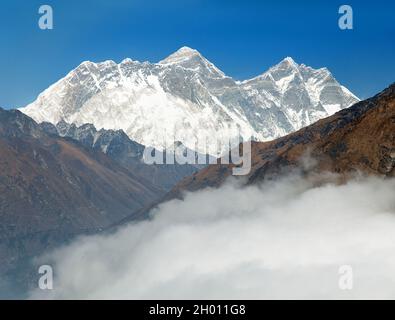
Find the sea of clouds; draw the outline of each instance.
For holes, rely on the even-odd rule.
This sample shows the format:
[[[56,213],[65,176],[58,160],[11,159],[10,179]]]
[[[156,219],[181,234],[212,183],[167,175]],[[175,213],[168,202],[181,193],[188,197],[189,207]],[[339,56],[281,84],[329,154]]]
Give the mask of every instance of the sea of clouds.
[[[267,182],[259,186],[245,186],[230,180],[219,189],[209,189],[185,195],[184,200],[173,200],[163,204],[151,212],[152,219],[125,226],[112,234],[80,238],[72,244],[41,257],[39,262],[53,266],[55,278],[53,290],[44,291],[38,289],[31,292],[30,298],[121,299],[272,299],[311,298],[315,299],[386,298],[395,298],[395,179],[359,178],[342,185],[331,183],[318,186],[294,174],[275,182]],[[342,276],[338,269],[345,265],[352,267],[352,290],[342,290],[338,283]]]

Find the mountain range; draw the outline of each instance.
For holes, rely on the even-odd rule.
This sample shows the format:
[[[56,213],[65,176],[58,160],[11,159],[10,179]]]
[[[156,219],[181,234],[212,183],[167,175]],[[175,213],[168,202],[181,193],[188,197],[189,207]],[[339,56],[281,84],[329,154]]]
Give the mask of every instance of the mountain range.
[[[20,110],[38,122],[49,122],[56,125],[62,120],[79,126],[89,123],[100,129],[122,130],[135,142],[162,150],[178,141],[187,147],[200,153],[221,156],[227,147],[218,148],[217,139],[233,139],[241,137],[247,140],[267,141],[286,135],[349,106],[360,100],[347,89],[338,83],[327,68],[314,69],[303,64],[297,64],[293,59],[288,57],[259,76],[245,81],[237,81],[226,75],[196,50],[187,47],[183,47],[158,63],[141,62],[127,59],[118,64],[111,60],[98,63],[86,61],[39,95],[37,100]],[[209,136],[207,145],[203,146],[196,144]]]
[[[337,182],[342,183],[353,177],[360,175],[372,175],[386,178],[395,177],[395,83],[372,98],[356,103],[352,107],[342,110],[331,116],[321,120],[296,132],[269,142],[252,142],[251,153],[252,162],[250,174],[244,178],[247,185],[278,178],[285,174],[295,173],[302,174],[308,178],[315,179],[317,184],[328,182],[326,178],[333,179]],[[181,196],[185,191],[193,191],[209,187],[217,187],[223,184],[232,174],[232,165],[215,164],[208,167],[181,181],[165,198],[168,199]]]
[[[219,187],[231,174],[233,165],[213,164],[183,179],[169,192],[146,179],[147,173],[128,163],[140,162],[143,146],[129,139],[122,130],[98,130],[92,125],[86,124],[79,127],[62,121],[55,126],[45,122],[39,123],[17,110],[0,110],[0,217],[1,235],[0,239],[1,279],[12,279],[11,286],[4,289],[0,280],[0,292],[7,292],[7,297],[12,290],[22,290],[14,294],[19,296],[36,272],[30,259],[67,242],[82,234],[93,234],[111,230],[118,226],[147,217],[148,212],[159,203],[177,197],[182,197],[184,193],[208,187]],[[277,178],[295,169],[315,179],[325,172],[334,173],[344,181],[357,173],[393,177],[395,164],[395,84],[374,97],[357,103],[298,131],[269,142],[252,142],[252,168],[250,174],[242,179],[249,184]],[[307,153],[313,164],[306,167],[303,160]],[[156,167],[143,164],[146,170]]]
[[[0,110],[0,260],[0,293],[8,291],[2,288],[3,274],[10,279],[19,279],[24,291],[32,270],[31,259],[51,249],[67,243],[79,235],[107,232],[118,226],[147,217],[151,209],[160,203],[206,187],[219,187],[231,176],[234,165],[220,164],[199,165],[193,164],[147,164],[144,158],[145,147],[152,146],[163,157],[166,151],[176,151],[178,145],[206,155],[223,156],[226,150],[217,150],[216,140],[209,142],[208,148],[199,149],[195,141],[203,137],[222,138],[242,137],[251,140],[252,165],[250,173],[241,179],[246,184],[258,184],[296,171],[317,183],[324,183],[326,178],[335,179],[338,184],[356,175],[376,175],[385,178],[395,177],[395,83],[370,99],[361,101],[336,81],[326,68],[316,70],[287,58],[258,77],[244,81],[237,81],[227,76],[195,50],[184,47],[158,63],[140,62],[127,59],[118,64],[112,61],[100,63],[85,62],[39,95],[36,101],[21,110]]]
[[[178,164],[175,160],[173,164],[166,164],[166,154],[158,150],[150,150],[152,154],[156,154],[159,159],[163,159],[162,164],[149,164],[145,156],[145,146],[142,145],[132,140],[121,130],[106,130],[104,129],[98,130],[91,124],[85,124],[78,127],[74,124],[68,124],[64,120],[55,125],[47,122],[40,123],[39,126],[46,132],[53,135],[57,135],[70,138],[80,142],[84,146],[104,153],[132,172],[138,172],[139,176],[148,181],[155,187],[164,191],[168,191],[183,178],[192,174],[203,168],[206,165],[192,164]],[[179,144],[176,143],[165,151],[177,154],[178,148],[185,154],[189,151],[184,149]]]

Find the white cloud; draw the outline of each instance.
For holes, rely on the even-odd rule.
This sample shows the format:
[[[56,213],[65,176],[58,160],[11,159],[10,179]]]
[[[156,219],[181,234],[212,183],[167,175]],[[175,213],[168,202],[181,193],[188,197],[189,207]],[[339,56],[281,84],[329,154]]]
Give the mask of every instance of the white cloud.
[[[54,290],[50,292],[38,291],[32,292],[31,298],[123,298],[207,299],[248,298],[252,299],[281,298],[395,298],[395,180],[359,179],[344,185],[327,184],[315,188],[307,181],[297,177],[290,177],[278,182],[270,182],[260,186],[241,187],[234,183],[229,183],[217,190],[210,189],[187,195],[184,201],[174,200],[164,204],[154,211],[152,220],[126,226],[112,235],[86,237],[41,259],[44,264],[53,264],[55,276]],[[339,277],[338,270],[341,265],[352,265],[354,275],[354,288],[348,291],[340,290],[338,286]]]

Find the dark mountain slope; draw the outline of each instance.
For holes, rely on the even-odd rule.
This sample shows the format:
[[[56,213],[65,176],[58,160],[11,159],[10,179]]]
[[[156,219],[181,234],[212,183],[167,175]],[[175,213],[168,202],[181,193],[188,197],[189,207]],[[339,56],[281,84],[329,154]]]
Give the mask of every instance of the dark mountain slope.
[[[47,248],[64,242],[79,234],[98,231],[135,212],[163,195],[163,190],[157,188],[140,176],[123,167],[102,152],[83,147],[78,141],[47,134],[31,119],[18,111],[6,111],[0,108],[0,254],[1,264],[0,271],[6,271],[18,261],[41,253]]]
[[[191,175],[204,167],[203,165],[179,164],[146,164],[143,159],[145,146],[133,141],[121,130],[98,130],[91,124],[85,124],[79,127],[74,124],[69,124],[61,120],[55,127],[53,124],[46,122],[39,124],[42,129],[51,134],[56,134],[74,139],[80,142],[85,146],[103,152],[126,168],[133,172],[137,172],[152,184],[158,188],[169,191],[183,178]],[[156,152],[162,153],[156,149]]]

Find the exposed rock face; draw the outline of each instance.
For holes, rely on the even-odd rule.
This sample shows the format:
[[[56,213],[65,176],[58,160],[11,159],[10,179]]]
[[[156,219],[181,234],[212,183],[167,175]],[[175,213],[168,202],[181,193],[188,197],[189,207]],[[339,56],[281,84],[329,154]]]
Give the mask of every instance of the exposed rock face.
[[[272,179],[291,170],[298,169],[304,174],[313,176],[317,173],[329,172],[336,173],[340,179],[346,179],[350,176],[357,173],[387,177],[395,177],[395,83],[376,96],[356,104],[314,124],[279,139],[266,143],[252,142],[252,168],[250,173],[247,177],[247,183],[258,183],[267,179]],[[181,181],[166,198],[179,196],[181,192],[197,190],[208,186],[215,187],[221,185],[231,174],[232,165],[212,165],[195,174]]]
[[[56,126],[47,122],[43,122],[39,124],[42,129],[51,134],[57,134],[63,137],[68,137],[80,142],[85,146],[92,149],[103,152],[127,168],[132,172],[136,172],[142,177],[156,187],[165,191],[169,191],[177,183],[185,177],[191,175],[206,165],[188,164],[166,164],[163,153],[158,150],[151,151],[159,154],[163,159],[164,164],[148,164],[144,159],[144,154],[145,146],[133,141],[121,130],[108,130],[102,129],[98,131],[92,124],[85,124],[79,127],[74,124],[69,124],[61,120]]]
[[[241,136],[245,139],[268,141],[288,134],[355,103],[359,100],[348,90],[337,82],[326,68],[316,69],[297,63],[289,57],[259,76],[242,82],[236,81],[226,75],[195,50],[184,47],[158,63],[139,62],[127,59],[118,64],[113,61],[106,61],[101,63],[85,62],[39,95],[36,101],[20,110],[39,122],[47,121],[56,124],[61,120],[81,126],[86,123],[91,123],[98,129],[123,130],[133,141],[162,150],[177,141],[194,150],[196,141],[205,137],[222,137],[229,139]],[[216,140],[208,143],[207,149],[197,151],[204,154],[219,155],[225,150],[217,150]]]

